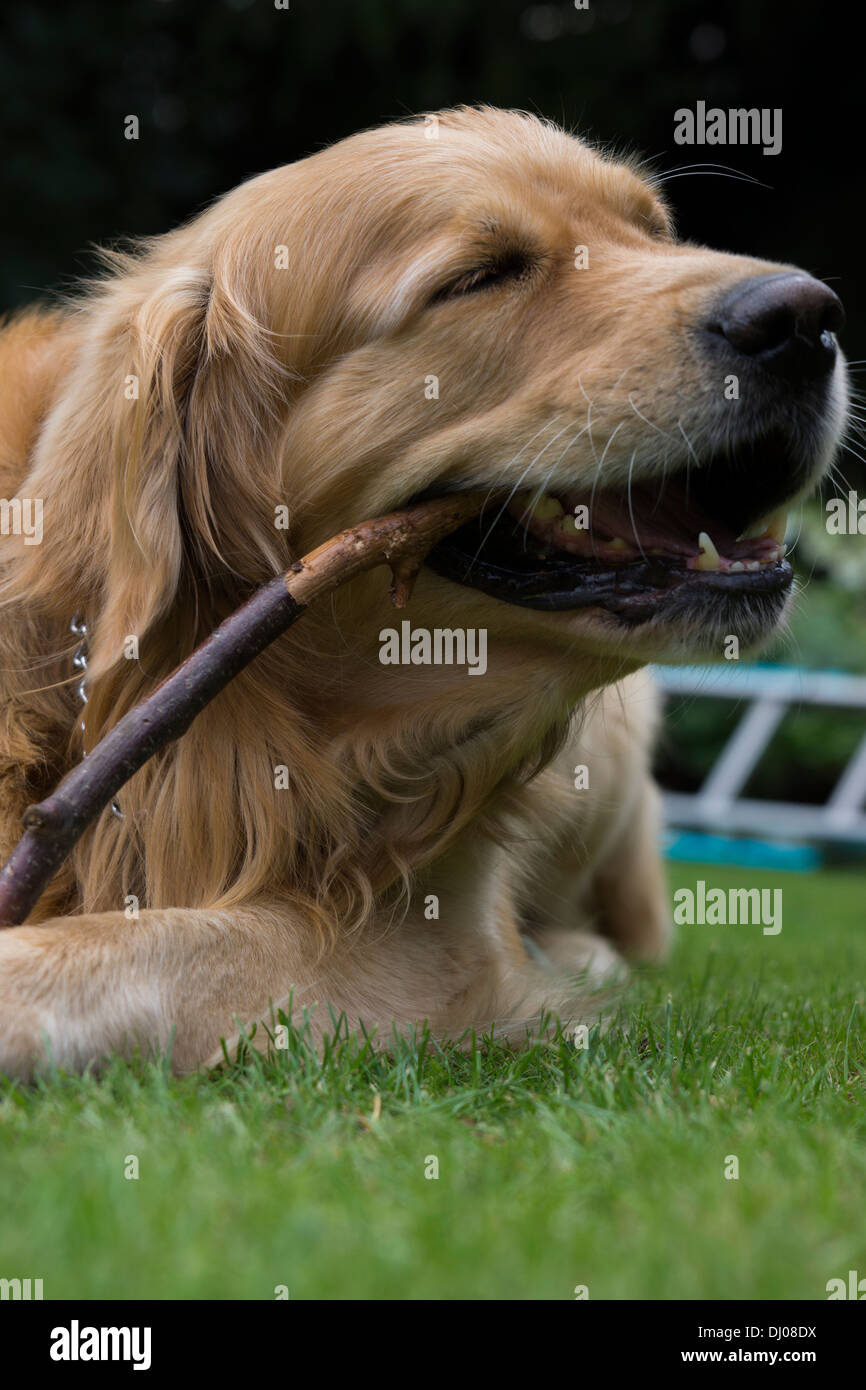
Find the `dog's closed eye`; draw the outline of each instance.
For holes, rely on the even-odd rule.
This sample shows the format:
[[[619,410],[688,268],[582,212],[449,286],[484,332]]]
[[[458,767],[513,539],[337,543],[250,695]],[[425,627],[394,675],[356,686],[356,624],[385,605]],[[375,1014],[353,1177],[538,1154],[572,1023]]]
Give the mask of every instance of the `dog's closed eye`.
[[[526,279],[537,263],[537,259],[528,249],[516,246],[505,249],[491,256],[438,288],[429,301],[432,305],[517,282]]]

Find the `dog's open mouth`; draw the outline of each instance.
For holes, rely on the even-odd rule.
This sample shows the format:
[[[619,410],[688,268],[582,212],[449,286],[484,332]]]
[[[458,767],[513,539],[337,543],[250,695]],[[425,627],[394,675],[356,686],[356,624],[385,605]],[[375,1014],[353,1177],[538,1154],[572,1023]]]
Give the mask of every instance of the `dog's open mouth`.
[[[793,569],[785,557],[786,505],[802,485],[803,469],[792,464],[790,444],[769,435],[761,443],[684,468],[651,484],[644,478],[625,488],[570,488],[549,493],[521,492],[504,504],[500,500],[434,548],[427,561],[437,573],[511,603],[549,611],[599,606],[627,622],[642,622],[673,605],[679,611],[692,600],[706,603],[712,595],[782,601],[792,583]]]

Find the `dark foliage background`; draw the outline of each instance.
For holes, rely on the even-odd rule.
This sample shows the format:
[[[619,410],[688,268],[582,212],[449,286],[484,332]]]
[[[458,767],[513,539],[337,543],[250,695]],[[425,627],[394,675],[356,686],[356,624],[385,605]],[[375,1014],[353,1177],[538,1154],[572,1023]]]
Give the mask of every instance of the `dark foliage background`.
[[[678,176],[668,185],[683,235],[723,248],[791,261],[830,281],[844,299],[850,321],[843,341],[850,358],[865,357],[860,141],[864,79],[856,6],[800,0],[593,0],[585,13],[568,0],[532,5],[523,0],[292,0],[285,11],[269,0],[75,0],[66,6],[18,0],[0,20],[0,108],[2,112],[0,311],[21,304],[88,271],[89,243],[166,230],[248,175],[309,153],[363,126],[461,102],[486,102],[536,111],[601,140],[654,157],[664,171],[701,161],[719,161],[769,187],[718,175]],[[777,652],[785,659],[866,670],[863,540],[857,537],[820,555],[820,514],[798,551],[808,601],[801,604],[793,641]],[[858,734],[824,713],[819,730],[803,723],[777,740],[764,790],[821,800]],[[774,158],[748,147],[678,147],[673,141],[674,111],[702,100],[717,106],[781,107],[784,149]],[[668,780],[694,786],[732,714],[699,702],[676,714],[666,757]],[[864,489],[866,472],[854,457],[844,455],[845,480]],[[124,139],[124,117],[140,117],[140,140]]]

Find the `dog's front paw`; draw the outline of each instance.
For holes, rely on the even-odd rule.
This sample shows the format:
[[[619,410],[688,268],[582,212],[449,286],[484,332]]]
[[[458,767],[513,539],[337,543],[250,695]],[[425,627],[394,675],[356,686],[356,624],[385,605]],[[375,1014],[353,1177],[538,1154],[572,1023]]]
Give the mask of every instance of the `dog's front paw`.
[[[0,931],[0,1073],[26,1081],[31,1080],[36,1071],[49,1060],[52,1053],[51,1039],[56,1030],[56,1020],[49,1002],[50,989],[47,981],[44,955],[30,939],[33,929],[11,929]]]
[[[547,928],[538,933],[534,940],[536,959],[550,967],[578,977],[591,988],[604,987],[621,982],[628,974],[627,966],[620,955],[604,938],[589,932],[556,928]]]

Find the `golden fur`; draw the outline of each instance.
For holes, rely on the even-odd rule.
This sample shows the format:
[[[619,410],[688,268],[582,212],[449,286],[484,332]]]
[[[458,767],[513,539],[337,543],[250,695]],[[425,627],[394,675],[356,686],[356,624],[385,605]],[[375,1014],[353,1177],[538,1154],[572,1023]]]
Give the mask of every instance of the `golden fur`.
[[[0,495],[44,498],[44,544],[0,537],[3,722],[0,732],[0,852],[17,842],[23,807],[45,795],[82,753],[69,620],[80,609],[91,628],[85,743],[91,745],[256,586],[344,526],[392,509],[431,485],[512,486],[547,438],[558,440],[521,483],[540,484],[554,459],[564,475],[590,478],[598,460],[586,437],[569,446],[591,409],[609,478],[621,481],[636,447],[649,470],[663,466],[662,433],[680,423],[697,444],[704,428],[702,366],[682,350],[681,326],[725,284],[778,267],[675,242],[659,195],[631,166],[608,159],[552,126],[514,112],[463,110],[441,114],[436,140],[419,121],[374,130],[240,186],[183,228],[110,259],[105,279],[68,307],[18,315],[0,333]],[[440,1035],[493,1023],[518,1033],[550,1005],[571,1022],[590,1016],[587,1000],[566,977],[588,966],[591,985],[615,971],[615,951],[658,959],[670,939],[649,760],[655,709],[643,662],[692,652],[701,639],[683,630],[630,640],[592,613],[544,614],[503,604],[423,570],[407,613],[415,626],[486,627],[490,669],[474,681],[458,668],[382,667],[377,634],[393,621],[383,571],[358,580],[310,612],[202,713],[182,740],[151,761],[122,792],[123,821],[105,811],[25,926],[0,933],[0,1067],[27,1077],[48,1047],[61,1065],[79,1067],[112,1051],[168,1045],[182,1070],[218,1055],[219,1042],[287,1001],[329,1027],[327,1005],[381,1032],[427,1018]],[[539,290],[425,307],[437,284],[470,268],[488,242],[507,233],[537,247],[551,274]],[[568,273],[576,242],[592,246],[592,275]],[[563,974],[528,956],[522,934],[529,928]],[[573,790],[575,764],[592,763],[591,793]],[[424,917],[426,895],[439,897],[439,920]],[[129,634],[139,638],[139,661],[123,655]],[[438,401],[424,396],[430,373],[441,381]],[[277,766],[289,767],[290,789],[274,786]],[[137,921],[123,914],[130,894],[141,903]],[[279,506],[289,506],[289,530],[274,526]]]

